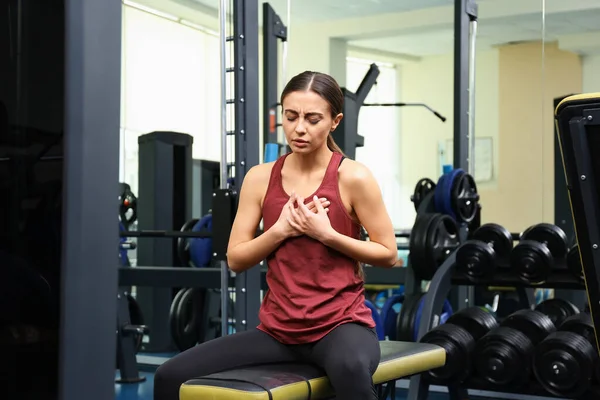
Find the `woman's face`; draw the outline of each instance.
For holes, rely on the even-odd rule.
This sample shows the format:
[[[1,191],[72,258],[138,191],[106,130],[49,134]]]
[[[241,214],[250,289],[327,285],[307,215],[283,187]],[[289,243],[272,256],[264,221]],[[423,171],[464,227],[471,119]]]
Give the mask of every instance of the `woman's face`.
[[[300,153],[308,153],[326,145],[327,137],[337,126],[342,118],[342,114],[340,114],[334,119],[332,118],[329,104],[319,95],[311,91],[296,91],[288,94],[283,101],[283,120],[282,124],[286,139],[292,151]]]

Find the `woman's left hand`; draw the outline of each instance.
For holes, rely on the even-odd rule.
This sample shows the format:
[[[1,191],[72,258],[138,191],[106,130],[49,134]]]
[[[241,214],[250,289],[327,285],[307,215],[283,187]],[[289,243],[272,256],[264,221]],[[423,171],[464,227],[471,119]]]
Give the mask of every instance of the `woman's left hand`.
[[[334,232],[326,211],[319,200],[318,196],[314,196],[313,200],[316,207],[316,212],[309,210],[307,206],[304,203],[304,199],[297,196],[295,202],[289,205],[291,214],[289,221],[290,225],[299,231],[314,239],[322,242],[323,240]],[[297,207],[293,205],[297,203]]]

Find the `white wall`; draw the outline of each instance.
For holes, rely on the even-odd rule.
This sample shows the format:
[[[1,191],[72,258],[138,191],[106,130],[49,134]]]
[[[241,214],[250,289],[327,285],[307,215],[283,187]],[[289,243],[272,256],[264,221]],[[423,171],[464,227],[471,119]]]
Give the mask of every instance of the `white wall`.
[[[600,92],[600,55],[589,56],[583,57],[583,92],[589,93],[592,92]]]
[[[445,124],[424,108],[402,107],[401,140],[401,189],[400,204],[402,215],[401,221],[404,227],[411,227],[416,213],[410,197],[418,180],[427,176],[435,181],[441,174],[441,160],[440,147],[453,138],[454,86],[454,58],[452,52],[444,55],[425,57],[420,61],[403,64],[399,73],[401,77],[401,102],[421,102],[427,104],[447,118]],[[491,137],[494,145],[498,137],[498,84],[499,74],[497,49],[477,52],[476,71],[475,137]],[[493,171],[497,171],[497,157],[493,157],[494,165]],[[480,186],[493,186],[495,182],[480,183]]]

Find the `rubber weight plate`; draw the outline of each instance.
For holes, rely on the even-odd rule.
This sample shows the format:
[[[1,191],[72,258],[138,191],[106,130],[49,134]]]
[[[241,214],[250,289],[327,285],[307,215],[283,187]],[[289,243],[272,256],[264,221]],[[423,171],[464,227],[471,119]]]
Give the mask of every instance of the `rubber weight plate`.
[[[562,299],[554,298],[544,301],[536,306],[535,310],[540,312],[546,315],[551,319],[555,326],[560,326],[565,319],[571,316],[579,313],[579,309],[575,305],[568,301]]]
[[[436,185],[431,179],[427,178],[421,178],[417,183],[413,195],[411,196],[411,200],[414,204],[415,210],[418,211],[420,205],[424,198],[430,193],[435,190]]]
[[[367,300],[365,300],[365,304],[371,311],[373,320],[376,326],[375,327],[376,332],[379,339],[380,340],[384,340],[385,338],[383,323],[381,317],[377,308],[371,301]]]
[[[528,383],[530,379],[532,361],[535,348],[530,339],[523,333],[517,330],[507,327],[499,326],[482,337],[476,344],[474,355],[474,364],[477,375],[490,384],[499,387],[511,385],[517,387]]]
[[[416,219],[409,238],[409,265],[412,269],[415,275],[419,277],[426,275],[426,271],[424,267],[427,261],[427,241],[427,234],[430,226],[437,214],[428,213],[426,214],[417,215]]]
[[[399,314],[397,324],[397,340],[400,341],[412,342],[414,339],[414,333],[415,319],[423,294],[418,294],[414,295],[405,295],[405,299]]]
[[[209,266],[213,256],[212,244],[214,240],[211,238],[194,238],[190,240],[189,251],[192,264],[193,265],[198,268],[207,267]],[[212,214],[207,214],[200,219],[194,226],[191,231],[195,232],[208,231],[212,232],[212,223],[213,219]]]
[[[568,241],[565,232],[558,226],[546,223],[541,223],[528,228],[521,236],[521,240],[530,240],[542,243],[546,245],[555,259],[559,259],[565,257],[568,251]]]
[[[434,190],[434,204],[435,210],[439,213],[444,213],[444,182],[447,180],[448,174],[444,174],[440,176],[440,177]]]
[[[179,333],[178,320],[176,315],[178,307],[182,297],[187,290],[187,288],[183,288],[178,291],[174,297],[171,304],[170,311],[169,321],[171,336],[177,349],[181,349],[185,347],[184,346],[180,339]]]
[[[470,376],[472,369],[472,365],[471,361],[476,342],[472,335],[464,328],[456,325],[448,324],[443,324],[426,333],[420,341],[420,343],[427,343],[436,345],[442,347],[446,353],[446,362],[444,366],[436,369],[429,370],[424,376],[434,384],[445,385],[463,382]]]
[[[544,389],[555,396],[571,398],[577,398],[583,395],[590,388],[596,365],[598,361],[598,354],[589,341],[582,336],[572,332],[558,331],[547,337],[536,349],[534,359],[534,373],[537,380]]]
[[[199,329],[200,324],[198,320],[200,311],[202,308],[204,290],[197,288],[188,288],[182,295],[178,302],[174,317],[175,332],[172,332],[178,337],[177,341],[180,345],[179,351],[184,351],[195,346],[198,342],[200,336]]]
[[[583,282],[584,277],[579,250],[578,244],[576,244],[570,248],[567,255],[567,265],[570,272],[576,277]]]
[[[446,322],[446,324],[450,324],[462,327],[471,334],[475,341],[477,341],[492,330],[498,327],[498,323],[494,315],[480,307],[474,306],[459,311],[451,316]]]
[[[528,240],[521,240],[514,248],[510,254],[510,265],[512,270],[516,272],[521,280],[528,283],[538,284],[545,282],[553,267],[554,261],[550,250],[543,244],[536,241]]]
[[[393,341],[397,340],[397,325],[398,317],[401,311],[403,300],[404,302],[404,294],[398,294],[400,295],[395,295],[387,299],[383,306],[381,310],[382,323],[385,337]]]
[[[457,253],[457,270],[465,274],[474,280],[481,279],[486,277],[491,278],[494,274],[498,263],[506,263],[509,259],[513,244],[512,236],[508,230],[497,224],[489,223],[481,226],[472,233],[470,240],[461,245]]]
[[[477,216],[479,196],[474,178],[469,173],[459,173],[453,181],[451,189],[451,207],[456,220],[465,223],[470,223]]]
[[[193,267],[191,260],[189,246],[190,248],[190,243],[189,238],[183,238],[181,237],[177,239],[177,249],[178,257],[182,267]],[[191,231],[194,226],[198,223],[199,219],[191,219],[184,224],[180,230],[182,232],[187,232]]]
[[[555,325],[549,317],[538,311],[528,309],[525,309],[514,312],[502,321],[501,326],[511,328],[519,331],[526,335],[532,343],[535,346],[551,333],[557,330],[556,329]]]
[[[452,191],[456,180],[465,173],[462,169],[455,169],[449,172],[444,180],[441,191],[442,195],[441,199],[442,205],[441,213],[445,214],[449,216],[456,221],[458,220],[457,216],[452,205],[453,203],[453,195]]]

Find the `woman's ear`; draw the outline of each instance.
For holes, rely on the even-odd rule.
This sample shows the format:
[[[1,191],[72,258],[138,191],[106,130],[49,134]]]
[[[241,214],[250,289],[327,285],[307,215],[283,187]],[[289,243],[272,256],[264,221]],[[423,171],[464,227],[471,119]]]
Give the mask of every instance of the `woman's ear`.
[[[339,113],[334,119],[332,125],[331,131],[334,131],[337,127],[341,121],[343,117],[343,113]]]

